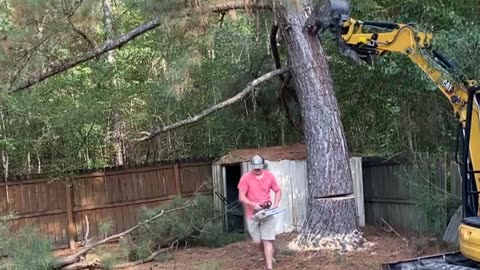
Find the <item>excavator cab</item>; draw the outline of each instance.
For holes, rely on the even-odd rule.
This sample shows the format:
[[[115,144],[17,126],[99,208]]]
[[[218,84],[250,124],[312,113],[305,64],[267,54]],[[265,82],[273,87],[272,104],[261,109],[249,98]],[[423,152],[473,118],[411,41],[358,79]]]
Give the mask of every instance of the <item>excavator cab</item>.
[[[462,169],[462,198],[463,218],[459,230],[459,236],[460,252],[469,259],[480,262],[480,228],[479,203],[478,205],[479,193],[477,185],[480,175],[480,171],[473,168],[478,168],[479,157],[471,153],[480,153],[478,138],[480,130],[480,117],[479,113],[480,95],[480,87],[474,84],[468,88],[468,100],[466,110],[466,119],[465,124],[460,124],[457,139],[457,156],[456,160]],[[471,137],[476,135],[476,139]]]
[[[457,65],[443,54],[432,49],[432,33],[420,31],[415,24],[409,23],[405,24],[392,22],[364,21],[350,18],[350,6],[346,0],[320,0],[316,5],[311,15],[306,21],[305,28],[312,34],[321,34],[327,30],[331,32],[341,54],[353,60],[358,64],[373,64],[373,59],[389,53],[399,53],[406,56],[426,73],[452,105],[453,110],[459,121],[456,161],[461,169],[462,181],[462,217],[461,224],[458,229],[460,252],[439,255],[414,259],[396,263],[383,265],[383,269],[395,270],[432,269],[480,269],[480,211],[479,207],[480,167],[480,86],[461,72]]]

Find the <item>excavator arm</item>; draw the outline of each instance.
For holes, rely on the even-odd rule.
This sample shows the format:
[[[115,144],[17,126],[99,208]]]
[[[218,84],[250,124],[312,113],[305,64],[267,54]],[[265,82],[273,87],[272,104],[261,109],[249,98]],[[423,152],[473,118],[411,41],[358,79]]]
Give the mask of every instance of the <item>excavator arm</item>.
[[[390,53],[399,53],[405,55],[423,71],[433,82],[448,100],[452,106],[453,111],[459,122],[459,132],[458,141],[462,145],[458,150],[461,154],[461,158],[456,158],[462,169],[462,199],[463,217],[459,230],[459,242],[461,254],[475,263],[478,267],[480,263],[480,216],[478,187],[480,187],[480,88],[475,80],[471,80],[464,74],[446,57],[432,48],[433,33],[419,31],[414,24],[403,24],[391,22],[361,21],[350,17],[348,4],[342,0],[326,0],[320,5],[323,10],[315,10],[313,19],[307,20],[306,28],[311,32],[322,32],[328,29],[332,32],[337,43],[340,53],[349,57],[359,64],[373,64],[376,57],[380,57]]]
[[[442,54],[432,49],[432,34],[427,32],[417,31],[415,26],[411,24],[399,24],[387,22],[366,22],[350,18],[343,22],[340,29],[341,33],[339,42],[344,44],[339,45],[343,49],[342,53],[351,57],[356,61],[361,60],[368,64],[372,64],[375,57],[382,56],[388,53],[399,53],[405,55],[428,75],[430,79],[434,82],[451,103],[455,112],[460,112],[461,108],[465,106],[468,100],[468,88],[476,86],[476,82],[472,80],[468,80],[466,76],[460,73],[455,65]]]

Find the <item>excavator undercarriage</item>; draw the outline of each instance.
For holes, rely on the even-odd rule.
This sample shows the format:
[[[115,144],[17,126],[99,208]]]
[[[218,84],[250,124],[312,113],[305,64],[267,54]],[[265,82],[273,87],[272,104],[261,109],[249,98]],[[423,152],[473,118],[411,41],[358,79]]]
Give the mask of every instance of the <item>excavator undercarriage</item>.
[[[404,260],[396,262],[386,263],[381,266],[381,270],[470,270],[479,269],[480,265],[469,259],[465,257],[459,252],[453,252],[451,253],[445,253],[439,254],[423,257],[414,258],[409,260]]]

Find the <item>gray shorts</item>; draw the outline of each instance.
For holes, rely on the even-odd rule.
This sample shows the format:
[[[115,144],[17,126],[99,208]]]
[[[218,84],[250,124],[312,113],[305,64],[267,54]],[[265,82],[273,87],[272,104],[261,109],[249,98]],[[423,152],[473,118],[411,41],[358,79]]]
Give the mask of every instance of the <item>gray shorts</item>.
[[[248,227],[248,231],[254,242],[259,242],[262,240],[267,240],[271,241],[275,240],[276,235],[275,230],[276,225],[275,218],[273,215],[260,220],[253,219],[248,219],[247,222]]]

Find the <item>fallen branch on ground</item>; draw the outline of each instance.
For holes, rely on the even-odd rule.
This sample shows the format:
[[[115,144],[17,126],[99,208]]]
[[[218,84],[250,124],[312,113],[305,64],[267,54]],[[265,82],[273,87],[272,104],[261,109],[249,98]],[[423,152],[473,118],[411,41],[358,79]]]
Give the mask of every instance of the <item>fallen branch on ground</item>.
[[[166,248],[158,250],[150,255],[149,257],[132,262],[125,263],[119,264],[113,266],[112,269],[123,269],[147,263],[152,261],[161,254],[170,250],[173,248],[173,244],[168,248]]]
[[[64,257],[58,260],[57,261],[54,266],[55,269],[59,269],[63,268],[68,265],[78,262],[80,259],[80,257],[84,255],[94,248],[101,245],[129,234],[134,231],[160,217],[166,214],[177,211],[185,209],[192,206],[190,203],[186,205],[169,210],[163,211],[163,210],[158,214],[146,220],[127,230],[117,234],[113,235],[102,240],[91,244],[86,245],[86,246],[74,254],[69,256]]]
[[[89,222],[88,217],[89,216],[85,215],[86,228],[86,232],[84,238],[84,246],[87,246],[91,240],[90,238],[89,240]]]
[[[246,88],[239,93],[233,97],[204,110],[200,113],[194,116],[185,119],[170,125],[160,128],[158,128],[151,132],[143,132],[146,136],[136,140],[137,142],[146,141],[152,139],[160,134],[168,131],[174,129],[197,122],[212,113],[225,108],[243,99],[254,90],[256,86],[273,78],[274,77],[287,72],[287,69],[276,69],[276,70],[269,72],[258,78],[249,83]]]
[[[381,219],[381,220],[389,229],[388,233],[389,232],[393,232],[395,234],[401,239],[406,242],[407,246],[408,244],[408,240],[401,236],[398,232],[393,229],[393,227],[382,218]]]
[[[79,262],[71,264],[63,268],[63,270],[73,270],[92,269],[96,269],[100,267],[100,262],[97,258],[96,260],[89,262]]]
[[[162,206],[163,211],[159,213],[160,209],[145,212],[144,221],[140,223],[136,226],[138,229],[135,235],[125,235],[126,233],[117,234],[122,240],[120,243],[123,251],[128,251],[127,253],[123,253],[122,257],[126,256],[127,261],[112,265],[102,259],[101,250],[94,249],[78,257],[78,260],[68,265],[61,267],[62,270],[95,269],[123,269],[132,267],[153,261],[163,254],[174,254],[180,242],[185,243],[185,248],[187,248],[187,242],[191,241],[198,244],[212,244],[215,246],[225,240],[220,237],[223,232],[217,230],[219,224],[215,224],[215,220],[224,215],[235,210],[226,204],[226,212],[216,214],[213,210],[213,203],[207,198],[200,196],[193,199],[183,199],[172,201],[172,204]],[[91,251],[92,255],[93,260],[88,258]],[[177,211],[166,216],[165,214],[173,211]],[[163,218],[156,218],[163,215]],[[108,241],[108,239],[101,241],[103,242]],[[196,193],[201,188],[197,188]],[[182,228],[178,228],[181,223]],[[130,232],[136,228],[131,228]],[[181,211],[175,210],[185,209]],[[97,256],[93,256],[96,252]]]

